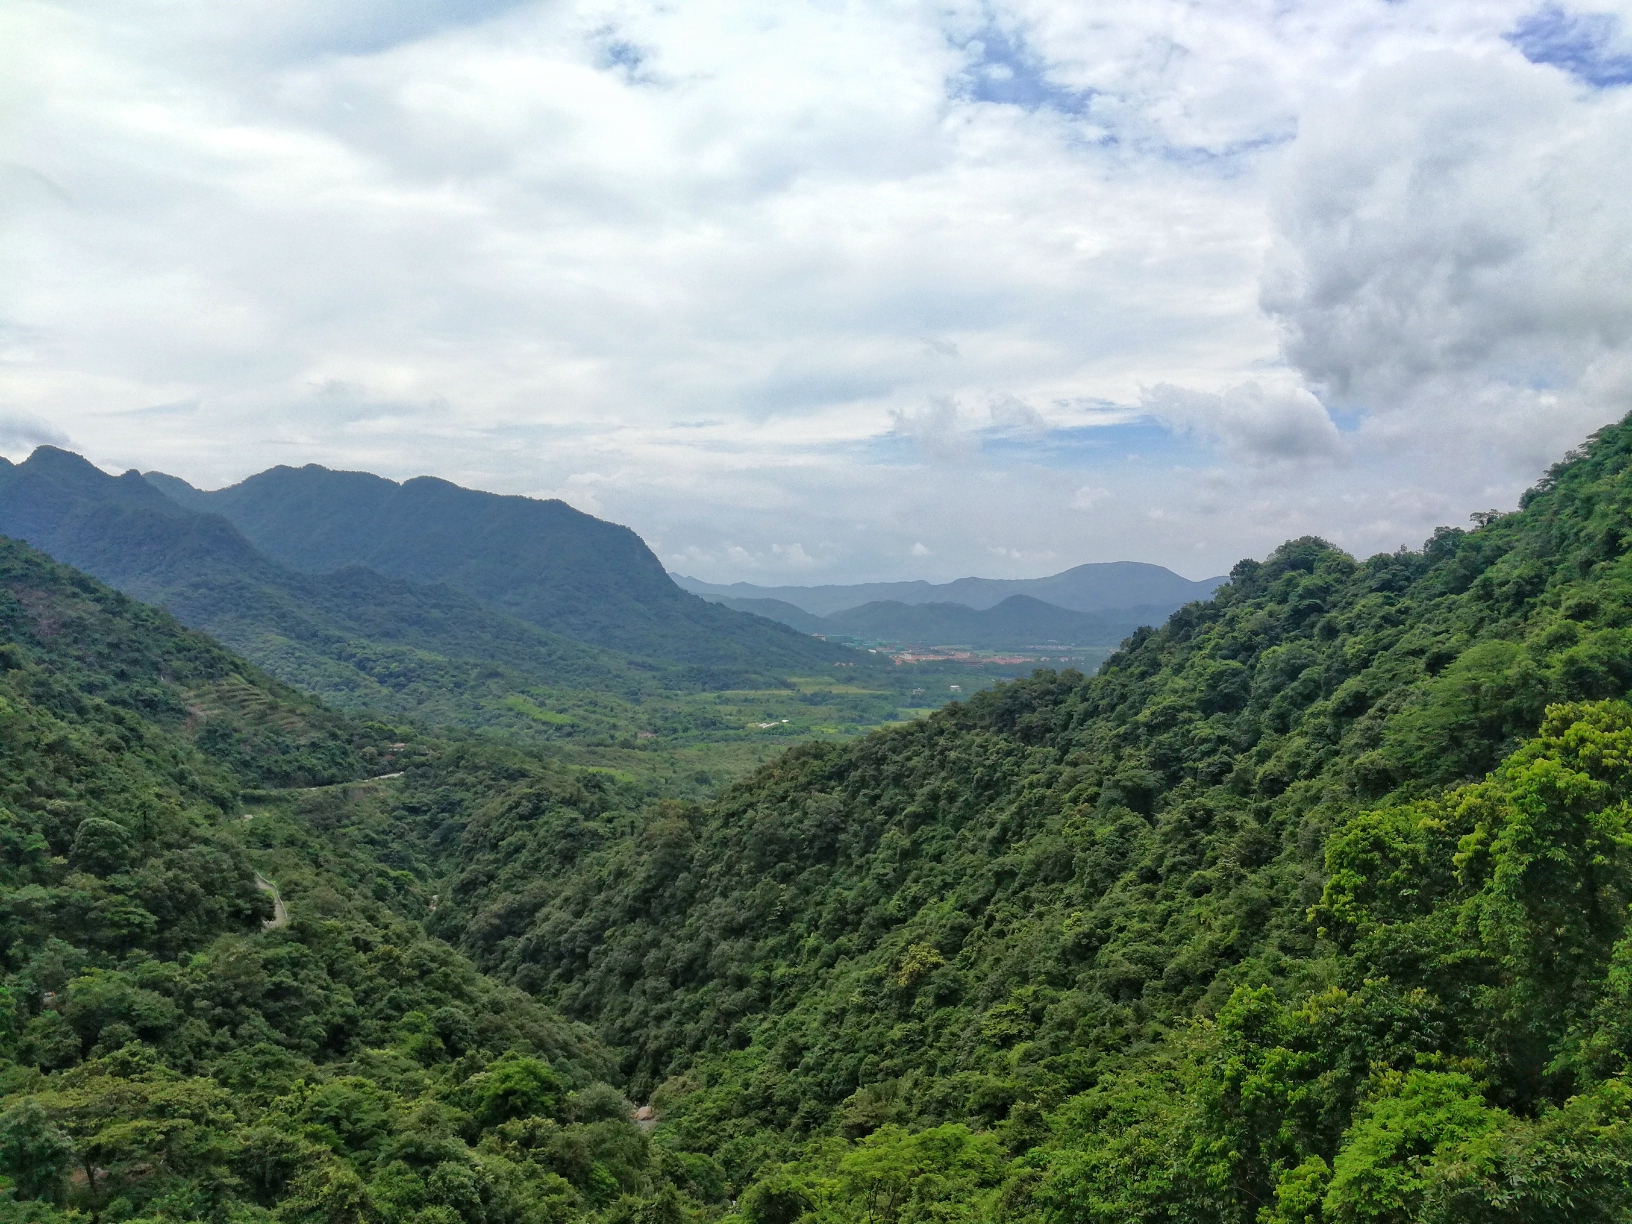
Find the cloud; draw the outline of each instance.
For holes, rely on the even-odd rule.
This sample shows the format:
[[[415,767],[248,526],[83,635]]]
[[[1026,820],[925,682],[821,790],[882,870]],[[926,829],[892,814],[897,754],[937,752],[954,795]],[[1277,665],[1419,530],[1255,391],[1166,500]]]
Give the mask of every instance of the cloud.
[[[998,431],[1024,433],[1042,433],[1048,429],[1048,422],[1037,409],[1012,394],[1003,394],[994,397],[989,407],[989,411],[992,427]]]
[[[67,435],[39,418],[28,413],[15,410],[0,410],[0,452],[15,453],[21,451],[29,451],[40,445],[69,446],[70,441]]]
[[[640,531],[707,578],[788,571],[835,580],[894,577],[907,557],[934,576],[1132,557],[1210,572],[1310,530],[1367,550],[1421,539],[1436,522],[1511,500],[1550,460],[1629,403],[1629,98],[1618,82],[1627,24],[1595,9],[1510,0],[1195,5],[1177,0],[953,0],[945,5],[552,0],[219,6],[19,0],[0,8],[0,398],[80,440],[105,467],[158,467],[213,486],[281,461],[435,475],[505,492],[548,490]]]
[[[1217,441],[1233,454],[1254,464],[1315,459],[1339,459],[1347,453],[1342,438],[1324,407],[1314,395],[1300,386],[1267,386],[1255,381],[1238,385],[1220,394],[1204,393],[1161,383],[1142,394],[1141,408],[1171,428]]]
[[[1632,139],[1632,97],[1623,92],[1584,97],[1566,75],[1518,58],[1435,52],[1380,69],[1310,111],[1273,199],[1279,232],[1262,293],[1265,307],[1283,325],[1287,359],[1329,403],[1361,416],[1360,439],[1499,441],[1493,461],[1511,458],[1530,465],[1629,407],[1619,393],[1632,352],[1632,173],[1622,153]]]
[[[972,432],[962,426],[957,406],[949,397],[937,397],[913,409],[892,408],[889,413],[893,433],[913,441],[924,457],[935,463],[954,463],[972,458],[978,446]]]

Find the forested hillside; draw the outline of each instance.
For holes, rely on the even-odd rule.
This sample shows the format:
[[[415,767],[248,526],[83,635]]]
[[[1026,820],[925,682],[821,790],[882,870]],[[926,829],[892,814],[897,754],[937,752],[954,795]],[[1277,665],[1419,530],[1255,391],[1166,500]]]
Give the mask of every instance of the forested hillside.
[[[1237,566],[1217,595],[1136,636],[1095,676],[1042,674],[852,745],[801,747],[709,807],[662,806],[624,823],[523,778],[473,812],[457,843],[458,871],[431,923],[487,967],[593,1025],[619,1053],[632,1096],[653,1095],[669,1142],[718,1157],[743,1191],[738,1210],[753,1224],[1014,1217],[1083,1221],[1624,1220],[1632,1209],[1632,944],[1625,926],[1632,892],[1632,555],[1632,425],[1621,423],[1547,476],[1516,512],[1437,532],[1424,548],[1357,561],[1313,538]]]
[[[18,1219],[366,1221],[819,1224],[1191,1222],[1622,1221],[1632,1210],[1632,560],[1632,424],[1622,423],[1550,473],[1517,512],[1438,532],[1425,548],[1358,561],[1312,538],[1239,565],[1217,595],[1136,636],[1095,676],[1043,673],[860,741],[800,746],[708,805],[648,800],[636,788],[480,739],[448,744],[331,715],[176,624],[18,546],[6,545],[0,752],[4,752],[6,968],[0,1110],[0,1211]],[[629,1122],[627,1096],[656,1109],[650,1137]]]
[[[495,984],[419,925],[436,903],[431,861],[413,848],[434,807],[411,828],[392,789],[403,768],[444,759],[449,749],[392,726],[351,724],[274,681],[197,633],[11,540],[0,544],[0,1220],[41,1224],[121,1220],[520,1224],[581,1219],[679,1219],[723,1198],[724,1178],[710,1160],[653,1150],[608,1078],[613,1061],[590,1034],[511,987]]]

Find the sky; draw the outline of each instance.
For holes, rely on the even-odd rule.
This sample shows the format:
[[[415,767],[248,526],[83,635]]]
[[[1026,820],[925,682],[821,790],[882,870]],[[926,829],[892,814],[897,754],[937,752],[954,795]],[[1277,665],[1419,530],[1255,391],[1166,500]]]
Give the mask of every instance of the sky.
[[[554,498],[637,529],[670,569],[713,581],[792,583],[1038,576],[1090,561],[1151,560],[1200,579],[1295,536],[1318,534],[1360,556],[1409,545],[1480,510],[1505,509],[1554,462],[1632,405],[1632,0],[1582,7],[1501,0],[936,0],[664,0],[88,0],[0,5],[0,453],[18,460],[42,442],[72,448],[109,471],[160,469],[210,489],[279,463],[439,476],[476,488]]]

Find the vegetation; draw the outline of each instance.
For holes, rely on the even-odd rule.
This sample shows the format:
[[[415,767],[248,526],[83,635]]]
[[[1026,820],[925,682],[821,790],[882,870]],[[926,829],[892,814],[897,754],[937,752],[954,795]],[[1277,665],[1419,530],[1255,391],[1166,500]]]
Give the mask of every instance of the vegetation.
[[[445,741],[331,715],[170,621],[16,546],[6,546],[4,712],[6,993],[0,1147],[9,1216],[311,1221],[873,1224],[1031,1219],[1039,1224],[1626,1220],[1632,1209],[1632,607],[1632,421],[1607,430],[1543,481],[1517,512],[1438,532],[1424,548],[1357,561],[1312,538],[1238,566],[1216,596],[1134,636],[1095,676],[1043,672],[861,739],[797,745],[707,804],[666,797],[653,779],[476,737]],[[650,1136],[629,1121],[630,1097],[656,1110]],[[278,922],[257,872],[289,907]]]
[[[1616,1220],[1630,1209],[1627,1061],[1628,756],[1632,743],[1632,561],[1626,549],[1632,426],[1618,426],[1552,473],[1516,513],[1437,533],[1424,549],[1356,561],[1315,539],[1238,566],[1218,596],[1138,635],[1095,676],[1041,674],[854,744],[799,747],[710,806],[656,805],[632,820],[525,779],[480,805],[458,837],[457,870],[431,926],[458,940],[482,965],[591,1024],[619,1054],[630,1094],[657,1103],[668,1143],[721,1160],[750,1220],[1028,1215],[1065,1220],[1549,1219],[1558,1211]]]
[[[512,988],[493,983],[415,921],[435,904],[404,832],[378,803],[391,784],[357,775],[437,755],[436,744],[395,740],[401,729],[347,723],[171,620],[11,541],[0,544],[0,1215],[18,1221],[208,1220],[490,1222],[567,1220],[591,1213],[630,1219],[724,1191],[710,1163],[697,1157],[656,1159],[620,1093],[605,1084],[611,1061],[591,1035]]]

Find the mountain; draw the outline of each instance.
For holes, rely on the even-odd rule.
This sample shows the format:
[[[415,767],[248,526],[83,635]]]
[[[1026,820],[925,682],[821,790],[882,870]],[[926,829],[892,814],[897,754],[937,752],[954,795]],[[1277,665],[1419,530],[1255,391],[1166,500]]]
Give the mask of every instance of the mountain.
[[[355,566],[325,576],[296,573],[262,555],[220,515],[194,512],[175,503],[134,472],[112,478],[76,455],[43,446],[21,464],[0,466],[0,532],[31,543],[137,597],[162,604],[187,623],[212,633],[288,681],[348,708],[425,717],[437,723],[534,731],[540,723],[504,705],[506,694],[534,692],[541,687],[585,689],[634,699],[665,671],[538,628],[493,610],[453,588],[408,583]],[[670,682],[683,682],[681,668],[670,667]]]
[[[1526,495],[1518,512],[1439,531],[1422,547],[1358,560],[1313,537],[1237,565],[1215,596],[1137,634],[1094,675],[1042,673],[857,742],[798,747],[708,806],[655,808],[627,827],[522,783],[497,787],[451,848],[457,862],[432,925],[495,974],[588,1023],[619,1052],[632,1094],[652,1094],[665,1144],[721,1161],[746,1224],[817,1220],[1217,1221],[1252,1224],[1632,1219],[1632,545],[1632,419],[1603,431]]]
[[[426,476],[399,483],[366,473],[338,472],[312,464],[298,469],[278,466],[228,488],[205,493],[163,474],[149,474],[148,481],[180,506],[221,515],[264,555],[299,572],[322,573],[357,564],[396,579],[447,585],[530,624],[596,645],[685,665],[763,671],[853,661],[853,653],[701,599],[675,586],[656,557],[632,530],[581,513],[562,502],[479,492]]]
[[[1026,596],[1011,596],[991,608],[980,610],[953,603],[907,604],[895,601],[878,601],[818,617],[781,600],[713,597],[726,606],[776,620],[805,632],[839,639],[850,638],[914,647],[959,645],[987,649],[1024,649],[1050,645],[1091,646],[1116,645],[1139,624],[1160,620],[1168,609],[1157,607],[1126,610],[1127,620],[1070,611]]]
[[[967,645],[979,648],[1028,648],[1048,645],[1075,646],[1115,645],[1132,632],[1137,622],[1118,623],[1101,616],[1070,611],[1024,595],[1012,595],[990,609],[976,610],[957,603],[906,604],[882,600],[835,613],[821,619],[828,632],[861,638],[925,645]]]
[[[725,585],[707,583],[682,575],[674,575],[674,581],[685,589],[709,598],[780,600],[819,617],[881,600],[906,604],[953,603],[979,610],[990,609],[1013,595],[1028,596],[1071,611],[1096,612],[1159,606],[1165,613],[1208,595],[1224,581],[1222,577],[1191,582],[1161,566],[1134,562],[1088,563],[1045,578],[1012,580],[967,577],[939,585],[921,581],[841,585],[764,587],[742,582]]]
[[[801,608],[781,600],[768,598],[741,598],[726,596],[705,595],[704,598],[735,610],[763,617],[789,626],[807,634],[824,635],[833,631],[826,619],[808,612]]]
[[[857,741],[802,744],[707,804],[648,799],[618,782],[471,735],[453,744],[331,713],[173,620],[13,542],[0,542],[0,1215],[37,1224],[254,1219],[284,1224],[1151,1224],[1462,1224],[1632,1217],[1632,419],[1601,432],[1504,515],[1438,531],[1423,547],[1359,560],[1310,537],[1237,565],[1219,592],[1134,635],[1096,675],[1045,671]]]
[[[670,627],[689,639],[693,663],[624,653],[549,631],[448,584],[393,578],[356,564],[323,574],[298,571],[266,555],[220,514],[195,508],[213,497],[131,472],[114,478],[66,451],[41,446],[23,464],[0,466],[0,532],[28,541],[140,598],[162,604],[190,625],[206,630],[283,679],[347,710],[416,717],[433,725],[495,730],[536,739],[603,741],[655,727],[680,735],[729,734],[753,718],[693,708],[682,697],[703,690],[785,688],[781,675],[833,660],[866,662],[869,657],[709,604],[669,586],[669,597],[703,614],[690,630],[678,614]],[[180,503],[161,490],[180,491]]]

